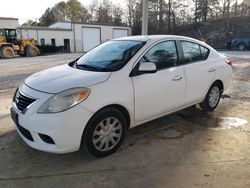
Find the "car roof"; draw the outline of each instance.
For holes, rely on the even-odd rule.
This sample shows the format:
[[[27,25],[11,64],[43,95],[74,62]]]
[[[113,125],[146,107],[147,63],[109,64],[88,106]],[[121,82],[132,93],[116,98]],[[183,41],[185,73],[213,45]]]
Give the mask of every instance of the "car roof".
[[[121,38],[113,39],[116,40],[127,40],[142,41],[157,40],[164,39],[168,39],[185,40],[197,40],[189,37],[188,37],[176,35],[138,35],[136,36],[130,36]],[[201,42],[203,41],[198,41]]]
[[[113,39],[114,40],[120,41],[122,40],[127,41],[137,41],[146,42],[150,41],[152,42],[166,39],[179,40],[185,40],[198,43],[198,44],[203,45],[209,48],[212,48],[205,43],[205,42],[192,38],[184,36],[176,35],[139,35],[137,36],[130,36],[121,38]]]

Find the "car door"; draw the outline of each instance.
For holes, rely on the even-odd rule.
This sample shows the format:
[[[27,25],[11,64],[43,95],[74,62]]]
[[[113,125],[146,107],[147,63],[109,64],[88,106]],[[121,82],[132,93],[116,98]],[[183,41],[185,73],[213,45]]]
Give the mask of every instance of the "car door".
[[[216,65],[214,61],[208,58],[209,54],[209,49],[203,46],[193,42],[187,41],[180,41],[181,47],[182,47],[183,55],[186,80],[186,91],[185,104],[187,105],[192,103],[199,102],[204,98],[208,90],[215,78],[216,74]]]
[[[144,55],[138,63],[153,62],[157,68],[157,72],[152,74],[143,74],[136,76],[132,77],[133,84],[134,88],[135,104],[135,119],[136,123],[159,116],[182,106],[184,102],[185,88],[185,82],[184,71],[183,66],[178,66],[179,60],[175,41],[165,41],[157,44],[150,48]]]

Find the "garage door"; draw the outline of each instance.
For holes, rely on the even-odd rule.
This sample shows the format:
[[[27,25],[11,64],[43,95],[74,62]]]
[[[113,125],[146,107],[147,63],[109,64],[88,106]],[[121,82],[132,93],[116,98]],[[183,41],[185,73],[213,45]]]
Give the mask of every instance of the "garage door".
[[[113,38],[116,39],[114,38],[119,38],[128,36],[128,30],[126,29],[113,29]]]
[[[85,52],[86,52],[95,47],[101,43],[101,29],[99,28],[91,28],[86,27],[82,28],[83,50]]]

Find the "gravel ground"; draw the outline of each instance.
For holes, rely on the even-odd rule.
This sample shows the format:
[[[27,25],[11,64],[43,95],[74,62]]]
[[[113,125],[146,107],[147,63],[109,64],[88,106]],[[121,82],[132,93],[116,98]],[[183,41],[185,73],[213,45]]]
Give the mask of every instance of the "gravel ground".
[[[250,119],[250,81],[250,54],[239,52],[225,52],[233,61],[233,80],[231,86],[224,94],[217,109],[214,113],[206,113],[197,108],[192,107],[145,124],[131,130],[125,143],[117,153],[105,158],[97,159],[80,152],[61,155],[50,154],[34,150],[24,144],[16,132],[9,115],[9,109],[15,85],[33,72],[57,65],[66,63],[80,56],[82,54],[64,54],[32,58],[17,58],[10,60],[0,60],[0,106],[0,187],[9,188],[23,187],[27,188],[34,187],[38,188],[49,187],[129,187],[163,187],[186,188],[220,187],[234,188],[250,187],[250,129],[249,125]]]
[[[21,81],[33,73],[41,70],[53,67],[57,65],[65,64],[68,63],[73,60],[80,57],[83,54],[79,53],[70,53],[68,54],[61,54],[44,56],[32,57],[20,57],[18,56],[12,59],[0,59],[0,90],[3,90],[8,89],[14,87]]]

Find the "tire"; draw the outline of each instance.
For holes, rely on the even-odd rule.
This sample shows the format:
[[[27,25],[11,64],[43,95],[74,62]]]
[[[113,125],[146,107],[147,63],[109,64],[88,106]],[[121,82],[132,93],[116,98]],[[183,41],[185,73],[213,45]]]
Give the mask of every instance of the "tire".
[[[218,83],[214,83],[210,88],[205,98],[202,103],[199,104],[202,109],[207,112],[210,112],[215,110],[219,103],[221,96],[222,92],[221,91],[222,88],[221,87]]]
[[[33,57],[38,56],[39,52],[39,50],[36,46],[32,45],[28,46],[27,46],[26,50],[25,54],[26,53],[28,57]]]
[[[3,46],[0,51],[1,58],[6,59],[8,59],[13,58],[13,57],[15,53],[13,49],[11,47],[7,46]]]
[[[105,108],[93,116],[85,128],[83,135],[82,142],[81,146],[84,146],[84,148],[87,152],[96,157],[105,157],[113,153],[120,147],[124,140],[127,132],[127,122],[124,116],[120,111],[113,108]]]
[[[238,45],[237,48],[239,51],[245,51],[246,49],[246,45],[243,43],[242,43]]]

